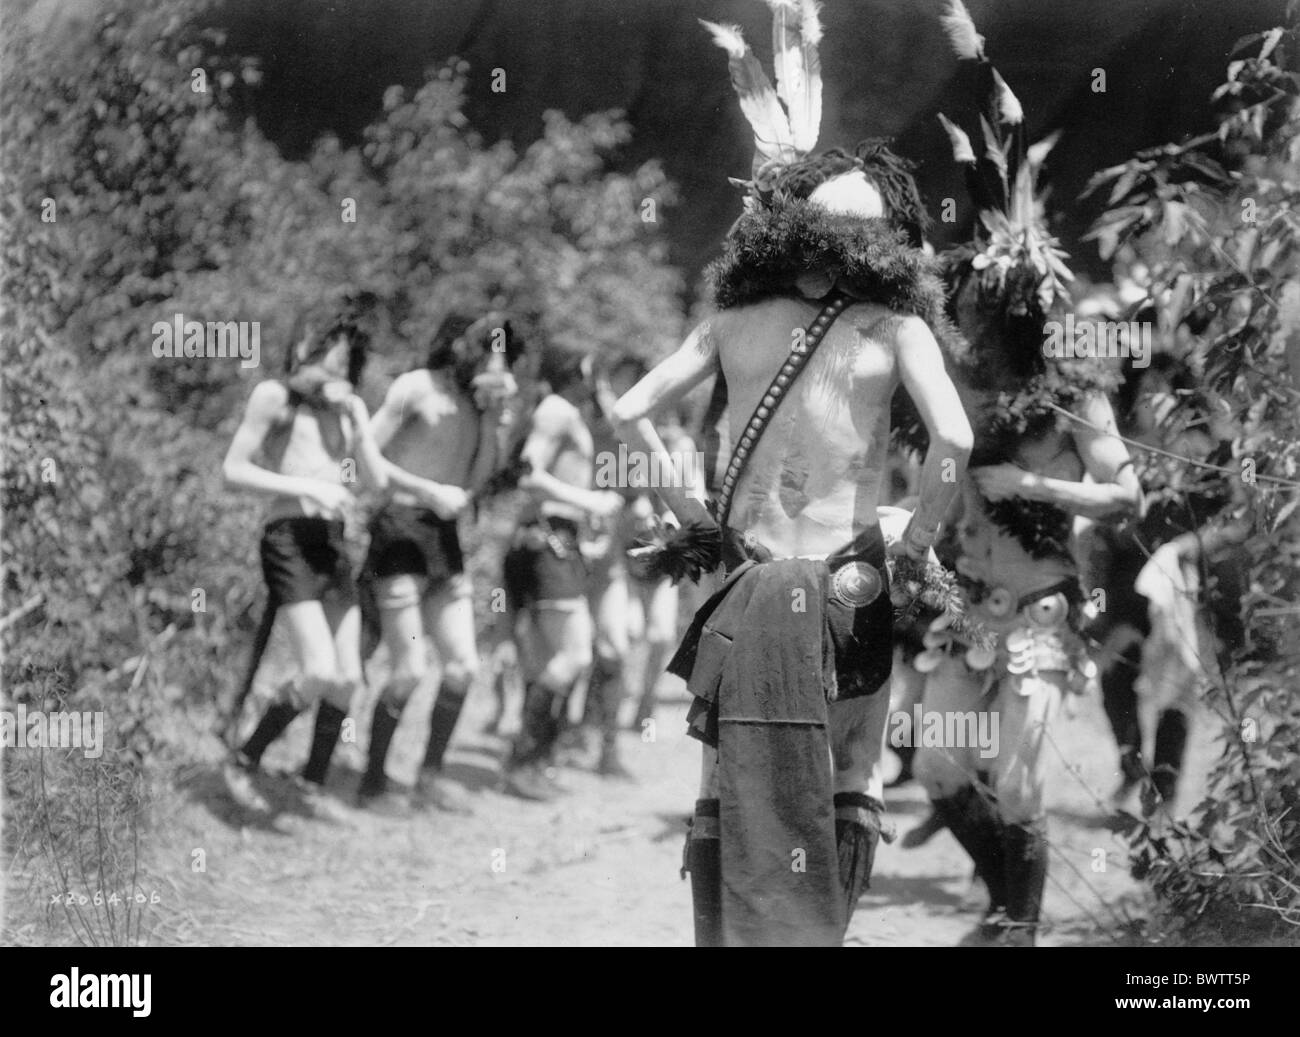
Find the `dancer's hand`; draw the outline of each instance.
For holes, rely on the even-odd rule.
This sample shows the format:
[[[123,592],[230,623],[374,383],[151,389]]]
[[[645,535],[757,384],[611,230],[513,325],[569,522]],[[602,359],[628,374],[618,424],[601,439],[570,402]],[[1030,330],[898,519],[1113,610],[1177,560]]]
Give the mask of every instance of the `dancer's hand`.
[[[911,554],[908,549],[902,537],[886,539],[886,558],[905,557],[919,558],[924,556]]]
[[[355,394],[352,386],[348,381],[341,379],[332,379],[321,384],[318,391],[321,400],[330,407],[336,410],[353,413],[354,401],[361,404],[364,420],[368,420],[368,415],[365,411],[364,405]]]
[[[623,497],[615,491],[611,490],[593,491],[590,510],[594,516],[601,518],[612,518],[620,512],[624,505]]]
[[[607,374],[603,371],[595,374],[594,379],[594,395],[597,403],[603,414],[607,416],[611,414],[618,399],[618,394],[614,392]]]
[[[349,392],[342,402],[336,405],[342,411],[347,414],[359,437],[368,437],[372,435],[370,413],[365,403],[359,395]]]
[[[969,473],[974,480],[982,496],[989,502],[1024,496],[1031,473],[1013,464],[1004,463],[971,469]]]
[[[469,492],[459,487],[429,482],[423,489],[422,497],[439,518],[445,521],[455,518],[469,505]]]
[[[344,486],[319,480],[311,480],[299,495],[310,504],[314,504],[327,517],[339,517],[355,503],[354,495]]]

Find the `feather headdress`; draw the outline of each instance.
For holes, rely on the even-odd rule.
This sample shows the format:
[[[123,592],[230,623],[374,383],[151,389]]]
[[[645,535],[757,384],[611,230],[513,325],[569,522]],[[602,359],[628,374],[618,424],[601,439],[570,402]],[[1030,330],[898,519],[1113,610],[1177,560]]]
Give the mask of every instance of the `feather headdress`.
[[[815,0],[765,0],[773,12],[773,45],[776,85],[772,83],[738,27],[701,20],[716,44],[728,53],[732,84],[739,98],[741,110],[754,132],[755,152],[750,181],[732,180],[737,184],[760,192],[768,188],[781,168],[809,155],[816,145],[820,127],[822,100],[821,66],[817,49],[823,33]]]
[[[985,294],[1005,301],[1010,314],[1048,313],[1057,301],[1067,298],[1066,284],[1074,279],[1064,260],[1068,258],[1046,226],[1042,196],[1036,186],[1044,161],[1060,134],[1054,134],[1026,148],[1023,105],[986,55],[984,37],[979,34],[962,0],[951,0],[940,21],[959,59],[977,62],[986,102],[979,118],[982,153],[978,153],[968,133],[940,112],[938,117],[953,147],[954,160],[963,167],[968,191],[978,210],[979,223],[973,248],[965,250],[971,269],[978,273]]]

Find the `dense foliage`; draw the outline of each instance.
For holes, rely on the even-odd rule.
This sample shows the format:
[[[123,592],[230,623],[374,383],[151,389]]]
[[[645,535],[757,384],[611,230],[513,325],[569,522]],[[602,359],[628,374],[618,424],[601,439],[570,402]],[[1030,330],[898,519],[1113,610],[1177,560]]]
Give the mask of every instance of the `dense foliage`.
[[[383,315],[364,393],[373,410],[392,374],[423,361],[432,331],[451,308],[510,307],[532,335],[574,350],[659,356],[679,338],[681,286],[658,234],[672,191],[657,164],[610,171],[630,129],[617,113],[592,114],[576,122],[548,112],[542,136],[526,149],[484,143],[461,113],[467,66],[452,61],[412,93],[392,86],[359,149],[324,138],[305,162],[287,162],[257,128],[231,115],[259,79],[256,62],[225,54],[222,33],[206,28],[203,0],[111,0],[89,24],[38,28],[12,17],[4,41],[0,179],[5,413],[3,566],[4,684],[9,702],[106,709],[114,745],[97,764],[11,753],[6,772],[14,811],[31,802],[43,777],[86,789],[113,772],[115,785],[183,743],[234,681],[250,613],[261,592],[257,553],[259,501],[223,489],[219,465],[252,384],[281,370],[288,332],[301,306],[350,289],[375,292]],[[193,321],[260,321],[260,368],[246,370],[237,359],[156,358],[152,326],[179,313]],[[14,831],[56,830],[17,819]]]
[[[1138,306],[1152,314],[1167,343],[1195,366],[1217,422],[1229,430],[1231,459],[1216,475],[1229,502],[1202,534],[1236,528],[1245,531],[1245,593],[1239,606],[1246,636],[1224,643],[1208,704],[1222,726],[1222,753],[1212,769],[1206,797],[1188,823],[1153,823],[1151,798],[1145,820],[1127,816],[1119,822],[1133,844],[1134,874],[1151,882],[1165,910],[1165,924],[1195,937],[1203,923],[1245,918],[1281,927],[1300,925],[1300,637],[1300,394],[1300,74],[1294,71],[1298,34],[1280,28],[1243,40],[1214,99],[1222,109],[1217,131],[1182,145],[1153,149],[1097,176],[1093,186],[1110,185],[1109,208],[1094,230],[1105,256],[1129,246],[1149,273],[1148,298]],[[1165,419],[1173,429],[1189,421],[1192,403],[1188,398]]]

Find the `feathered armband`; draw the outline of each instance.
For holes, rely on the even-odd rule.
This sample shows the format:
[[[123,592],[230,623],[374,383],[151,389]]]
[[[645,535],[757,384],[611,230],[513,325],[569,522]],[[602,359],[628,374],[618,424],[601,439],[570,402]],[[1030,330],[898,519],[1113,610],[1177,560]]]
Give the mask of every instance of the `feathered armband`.
[[[635,546],[627,552],[629,562],[637,576],[647,579],[669,578],[675,585],[685,578],[697,583],[704,574],[715,571],[721,564],[721,528],[711,521],[692,521],[681,527],[661,524],[649,537],[637,539]]]

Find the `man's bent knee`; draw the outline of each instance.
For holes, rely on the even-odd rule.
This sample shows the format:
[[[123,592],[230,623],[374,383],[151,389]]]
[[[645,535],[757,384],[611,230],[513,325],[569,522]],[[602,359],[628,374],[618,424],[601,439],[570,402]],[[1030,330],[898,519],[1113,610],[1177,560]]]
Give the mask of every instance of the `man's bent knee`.
[[[393,706],[402,706],[408,701],[418,687],[422,679],[422,674],[415,674],[405,670],[398,670],[391,674],[382,691],[383,698]]]
[[[441,683],[444,687],[454,691],[467,692],[479,675],[481,669],[479,660],[475,657],[467,660],[448,660],[443,669],[441,677]]]
[[[321,696],[322,700],[346,712],[349,708],[354,694],[361,687],[361,681],[359,677],[337,677],[325,682]]]

